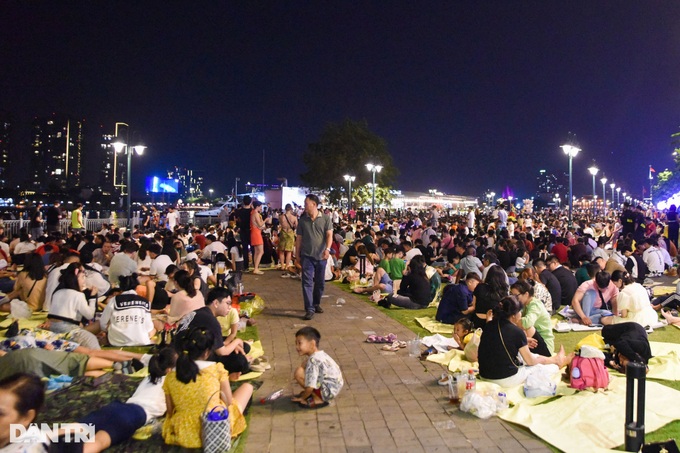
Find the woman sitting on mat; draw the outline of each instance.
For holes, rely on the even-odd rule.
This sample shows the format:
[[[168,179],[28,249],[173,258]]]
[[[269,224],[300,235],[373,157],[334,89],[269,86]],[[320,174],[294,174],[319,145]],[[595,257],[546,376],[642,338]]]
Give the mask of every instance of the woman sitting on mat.
[[[603,325],[616,324],[628,322],[635,322],[644,327],[651,326],[657,323],[659,319],[657,313],[652,306],[647,291],[641,284],[636,282],[628,272],[617,270],[612,273],[611,280],[619,290],[618,300],[618,309],[619,313],[613,316],[600,318]]]
[[[574,354],[566,355],[562,346],[556,356],[547,357],[531,353],[527,344],[527,337],[524,331],[516,325],[521,322],[521,305],[515,296],[507,296],[501,300],[499,304],[492,310],[492,319],[484,325],[478,351],[479,373],[482,378],[503,387],[513,387],[524,383],[529,375],[537,372],[551,377],[572,360]]]
[[[175,365],[177,354],[173,348],[165,348],[149,360],[149,375],[143,379],[132,396],[125,403],[115,401],[87,415],[77,422],[84,424],[92,424],[95,428],[95,435],[94,442],[84,443],[83,453],[98,453],[114,445],[119,444],[132,437],[136,430],[152,422],[166,413],[166,400],[163,385],[166,374],[170,372]]]
[[[232,437],[236,437],[246,429],[246,421],[242,414],[246,407],[253,393],[253,386],[245,382],[232,394],[228,372],[221,363],[205,361],[212,352],[215,337],[211,331],[198,328],[194,328],[180,332],[175,341],[178,357],[175,371],[169,373],[163,385],[166,394],[167,416],[163,426],[163,438],[167,444],[180,446],[186,448],[202,448],[201,427],[201,416],[205,411],[219,405],[228,406]]]
[[[389,294],[387,298],[379,301],[378,305],[385,308],[389,308],[392,304],[396,306],[411,309],[419,309],[426,308],[431,301],[430,281],[427,277],[425,269],[425,258],[421,255],[415,255],[409,263],[409,273],[404,275],[397,295]]]

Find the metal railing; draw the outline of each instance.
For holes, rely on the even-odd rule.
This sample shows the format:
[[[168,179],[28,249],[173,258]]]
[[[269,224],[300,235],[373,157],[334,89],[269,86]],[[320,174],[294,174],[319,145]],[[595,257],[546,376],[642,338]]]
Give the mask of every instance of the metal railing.
[[[128,219],[117,217],[113,218],[108,218],[91,219],[89,218],[84,219],[85,228],[89,232],[101,231],[103,224],[113,225],[116,227],[128,228]],[[4,220],[5,233],[12,237],[18,236],[22,227],[29,228],[29,221],[21,219],[19,220]],[[71,219],[61,219],[59,226],[59,230],[62,234],[66,234],[70,230],[71,224]],[[139,223],[139,217],[133,217],[133,225]]]

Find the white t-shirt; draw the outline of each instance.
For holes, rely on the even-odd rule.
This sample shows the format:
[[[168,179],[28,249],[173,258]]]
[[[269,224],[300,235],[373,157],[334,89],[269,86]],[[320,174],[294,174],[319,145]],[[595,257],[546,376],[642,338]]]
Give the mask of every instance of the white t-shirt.
[[[234,246],[230,249],[230,253],[232,261],[237,262],[243,262],[243,255],[239,255],[239,252],[238,247]]]
[[[150,305],[149,301],[137,295],[134,290],[128,290],[112,299],[105,308],[100,319],[100,324],[103,330],[108,331],[108,339],[111,345],[120,347],[127,346],[136,346],[147,345],[151,343],[149,335],[154,329],[150,311]]]
[[[137,272],[137,265],[135,261],[127,255],[121,252],[122,253],[116,253],[111,260],[109,268],[109,280],[112,285],[117,287],[119,283],[119,275],[127,276]]]
[[[207,260],[211,260],[211,254],[214,250],[217,254],[226,252],[227,248],[222,242],[217,241],[213,241],[204,248],[202,252],[202,259]]]
[[[147,416],[147,423],[154,419],[163,416],[167,410],[165,392],[164,394],[163,385],[165,377],[161,377],[157,384],[152,384],[148,375],[142,381],[132,396],[125,402],[128,404],[135,404],[143,408]]]
[[[110,290],[111,285],[101,272],[101,266],[95,263],[91,263],[87,265],[95,270],[85,269],[85,281],[88,288],[94,286],[97,288],[97,295],[102,296]]]
[[[205,283],[208,283],[208,278],[214,275],[212,270],[209,266],[203,265],[199,265],[199,269],[201,278]]]
[[[36,249],[36,245],[31,242],[19,242],[14,249],[14,254],[17,255],[31,252],[35,250]]]
[[[61,289],[54,292],[52,299],[52,303],[49,310],[49,315],[53,315],[79,322],[82,317],[89,319],[93,318],[95,313],[97,298],[92,298],[88,301],[82,292],[70,289]]]
[[[176,225],[178,224],[179,220],[179,212],[177,211],[172,211],[174,212],[169,212],[166,216],[167,223],[168,225],[168,229],[173,230]]]
[[[168,282],[168,277],[165,273],[168,266],[174,264],[171,259],[168,255],[161,254],[152,260],[149,271],[150,275],[155,275],[157,280]]]
[[[417,248],[413,248],[406,253],[404,258],[408,261],[409,261],[414,257],[418,255],[422,255],[422,252]]]

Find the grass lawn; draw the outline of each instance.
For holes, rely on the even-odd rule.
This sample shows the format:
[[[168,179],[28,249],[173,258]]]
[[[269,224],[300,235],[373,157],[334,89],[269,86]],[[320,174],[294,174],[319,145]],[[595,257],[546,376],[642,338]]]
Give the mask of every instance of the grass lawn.
[[[374,306],[385,314],[408,328],[420,337],[432,335],[415,322],[416,317],[434,317],[436,313],[436,308],[428,308],[420,310],[411,310],[399,308],[386,309],[378,306],[368,300],[368,296],[361,296],[368,303]],[[661,441],[671,439],[680,439],[680,421],[675,421],[651,433],[646,433],[645,442]],[[555,333],[555,348],[563,344],[567,352],[573,351],[579,341],[591,332],[570,332],[568,333]],[[666,327],[655,330],[649,337],[650,341],[680,344],[680,329],[673,327]],[[680,391],[680,381],[659,381],[658,383]],[[339,288],[351,293],[347,284],[338,283]],[[377,332],[381,336],[390,332]],[[617,450],[624,450],[622,445]]]

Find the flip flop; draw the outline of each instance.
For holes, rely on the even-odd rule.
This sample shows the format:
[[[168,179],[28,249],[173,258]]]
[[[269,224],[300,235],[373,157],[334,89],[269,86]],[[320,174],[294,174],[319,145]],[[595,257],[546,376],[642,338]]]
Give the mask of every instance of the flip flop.
[[[299,402],[298,404],[301,408],[308,409],[319,409],[324,407],[329,406],[329,402],[316,403],[313,401],[309,403],[307,403]]]
[[[390,351],[395,352],[399,350],[400,349],[398,340],[396,341],[391,344],[387,344],[382,347],[381,349],[385,351]]]
[[[370,335],[366,338],[366,342],[369,343],[377,343],[379,338],[382,338],[376,335]]]

